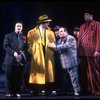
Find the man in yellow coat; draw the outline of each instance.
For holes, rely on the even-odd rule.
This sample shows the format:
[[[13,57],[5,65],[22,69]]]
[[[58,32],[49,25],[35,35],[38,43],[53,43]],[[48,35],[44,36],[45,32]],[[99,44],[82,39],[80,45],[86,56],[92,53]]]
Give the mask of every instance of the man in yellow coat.
[[[39,92],[40,89],[44,90],[41,88],[48,83],[53,83],[54,81],[54,54],[53,50],[49,49],[47,46],[48,43],[55,43],[55,36],[53,30],[52,32],[49,26],[49,22],[53,21],[47,17],[49,16],[45,15],[43,15],[39,17],[39,21],[37,23],[39,24],[33,29],[28,31],[27,40],[28,38],[28,51],[31,55],[31,61],[30,70],[29,83],[33,84],[35,86],[34,90],[36,90],[35,93]],[[44,92],[46,91],[41,91]]]

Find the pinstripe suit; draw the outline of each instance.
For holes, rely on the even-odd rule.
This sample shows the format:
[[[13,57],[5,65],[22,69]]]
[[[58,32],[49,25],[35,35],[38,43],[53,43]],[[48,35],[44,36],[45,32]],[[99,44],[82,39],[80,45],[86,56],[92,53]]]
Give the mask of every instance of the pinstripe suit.
[[[78,40],[79,58],[80,56],[80,76],[81,76],[80,80],[83,93],[89,92],[90,94],[90,92],[96,94],[96,95],[99,94],[100,96],[100,73],[98,67],[99,69],[98,65],[98,61],[97,63],[96,57],[94,57],[94,55],[96,51],[100,51],[100,22],[92,20],[93,21],[88,22],[88,24],[86,23],[82,24],[80,27],[79,35]]]

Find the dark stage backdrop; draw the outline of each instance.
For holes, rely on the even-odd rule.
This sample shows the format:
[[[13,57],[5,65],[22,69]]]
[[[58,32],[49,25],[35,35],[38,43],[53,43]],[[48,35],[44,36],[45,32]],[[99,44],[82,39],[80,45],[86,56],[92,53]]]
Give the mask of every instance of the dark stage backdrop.
[[[79,26],[84,23],[84,19],[83,16],[84,12],[91,11],[94,15],[94,19],[100,21],[100,4],[99,0],[97,1],[58,1],[60,2],[54,1],[48,1],[50,2],[42,1],[23,1],[23,2],[19,0],[20,1],[13,1],[15,2],[9,1],[0,1],[0,66],[0,72],[2,72],[2,68],[1,68],[5,53],[2,47],[3,46],[3,42],[5,34],[12,32],[14,29],[14,25],[17,20],[19,20],[23,22],[24,24],[24,30],[23,30],[26,35],[27,35],[28,30],[31,29],[36,26],[38,20],[38,16],[43,15],[41,14],[46,14],[53,20],[51,24],[52,29],[55,25],[65,26],[68,30],[70,34],[72,33],[73,29],[75,26]]]

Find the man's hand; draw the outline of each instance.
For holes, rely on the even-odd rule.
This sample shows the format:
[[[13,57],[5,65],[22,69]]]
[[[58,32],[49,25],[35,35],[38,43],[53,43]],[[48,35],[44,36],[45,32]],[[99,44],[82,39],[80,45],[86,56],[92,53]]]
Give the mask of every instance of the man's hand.
[[[98,51],[95,51],[94,56],[97,57],[99,53]]]
[[[17,62],[20,62],[22,58],[20,54],[19,56],[17,52],[14,52],[14,57],[15,57]]]
[[[14,57],[18,58],[18,53],[16,52],[14,52]]]
[[[55,49],[56,47],[57,46],[53,43],[48,43],[48,47],[51,48]]]

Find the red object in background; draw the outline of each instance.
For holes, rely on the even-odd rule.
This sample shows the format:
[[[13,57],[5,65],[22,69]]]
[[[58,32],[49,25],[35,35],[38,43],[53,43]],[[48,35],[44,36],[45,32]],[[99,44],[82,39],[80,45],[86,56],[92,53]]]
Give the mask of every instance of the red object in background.
[[[26,41],[26,36],[22,36],[22,40]]]

